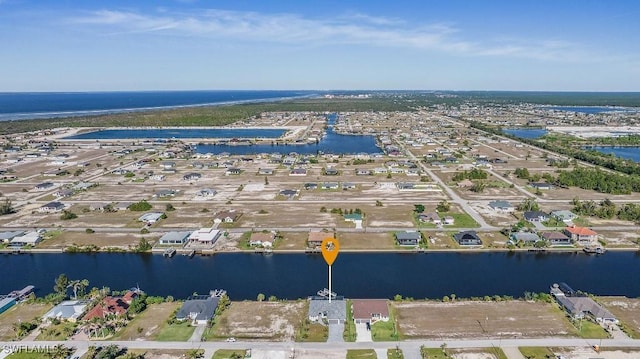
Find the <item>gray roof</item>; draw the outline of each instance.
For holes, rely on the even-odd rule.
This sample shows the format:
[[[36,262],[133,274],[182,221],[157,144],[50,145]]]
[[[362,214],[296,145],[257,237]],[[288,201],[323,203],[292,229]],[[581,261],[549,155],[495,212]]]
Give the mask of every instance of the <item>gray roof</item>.
[[[9,240],[13,239],[13,238],[21,235],[25,233],[24,231],[7,231],[5,232],[0,232],[0,241]]]
[[[199,321],[204,320],[209,320],[213,318],[220,298],[208,296],[196,296],[186,301],[185,302],[177,313],[176,318],[180,320],[190,319]]]
[[[16,299],[14,298],[9,297],[7,298],[0,299],[0,310],[6,306],[8,307],[6,308],[12,307],[10,306],[15,305]]]
[[[311,299],[309,303],[309,309],[308,313],[310,317],[313,316],[317,316],[322,313],[322,314],[326,313],[326,318],[330,320],[337,319],[343,321],[347,319],[346,310],[346,300],[338,300],[332,299],[331,303],[329,303],[328,299]]]
[[[586,314],[590,314],[597,319],[617,321],[616,317],[610,312],[601,306],[592,299],[588,297],[567,297],[563,295],[558,295],[556,298],[560,304],[566,308],[572,315],[578,315],[582,313]]]
[[[405,231],[403,232],[397,232],[396,235],[397,240],[401,241],[404,240],[416,240],[420,241],[421,237],[420,233],[415,231]]]
[[[529,232],[518,232],[512,234],[514,239],[517,240],[521,240],[524,242],[536,242],[540,240],[540,238],[537,234]]]
[[[177,231],[173,231],[165,234],[160,238],[159,242],[185,242],[192,232],[186,231],[179,232]]]

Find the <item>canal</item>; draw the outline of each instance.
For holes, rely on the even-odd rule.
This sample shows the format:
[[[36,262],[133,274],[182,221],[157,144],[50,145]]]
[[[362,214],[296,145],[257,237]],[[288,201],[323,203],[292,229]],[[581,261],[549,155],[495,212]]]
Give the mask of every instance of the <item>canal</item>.
[[[382,253],[341,253],[333,267],[333,287],[336,292],[351,298],[391,298],[397,294],[417,298],[438,298],[454,293],[459,297],[498,295],[522,296],[525,291],[537,292],[546,291],[553,282],[565,281],[577,289],[600,295],[625,295],[631,297],[640,297],[640,284],[636,271],[640,266],[640,254],[636,252],[610,252],[600,256],[591,256],[581,253],[548,253],[538,254],[522,252],[446,253]],[[197,256],[191,259],[180,255],[168,259],[159,255],[124,253],[100,253],[96,254],[42,254],[0,255],[0,295],[32,283],[38,289],[37,294],[41,296],[51,292],[55,278],[62,272],[72,279],[88,279],[92,288],[106,286],[117,291],[138,285],[149,294],[185,298],[195,292],[205,293],[214,288],[225,288],[233,300],[255,299],[258,293],[291,299],[306,297],[327,286],[327,267],[321,256],[297,254],[276,254],[264,256],[250,253],[223,253],[207,257]]]

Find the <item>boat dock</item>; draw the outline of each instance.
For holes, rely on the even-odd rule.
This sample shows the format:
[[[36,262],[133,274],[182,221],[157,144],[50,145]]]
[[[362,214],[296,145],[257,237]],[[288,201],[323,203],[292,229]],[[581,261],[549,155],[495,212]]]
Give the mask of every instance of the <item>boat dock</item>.
[[[173,257],[176,253],[176,249],[174,248],[166,248],[163,253],[163,257],[169,258]]]

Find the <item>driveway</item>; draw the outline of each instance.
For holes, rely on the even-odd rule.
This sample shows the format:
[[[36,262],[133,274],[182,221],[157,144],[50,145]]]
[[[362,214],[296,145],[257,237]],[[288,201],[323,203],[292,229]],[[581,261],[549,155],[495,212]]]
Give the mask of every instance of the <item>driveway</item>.
[[[372,342],[372,340],[371,331],[366,329],[366,324],[364,323],[357,323],[356,325],[355,323],[357,336],[356,338],[356,342]]]
[[[330,343],[335,343],[344,342],[343,334],[344,332],[344,324],[329,324],[328,327],[328,337],[327,342]]]

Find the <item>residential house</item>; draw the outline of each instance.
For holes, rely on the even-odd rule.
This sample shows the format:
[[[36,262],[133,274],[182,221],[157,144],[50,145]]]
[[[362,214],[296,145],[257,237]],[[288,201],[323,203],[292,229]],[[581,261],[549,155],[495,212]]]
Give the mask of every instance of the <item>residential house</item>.
[[[339,183],[337,182],[323,182],[320,187],[321,189],[326,190],[335,190],[339,188]]]
[[[352,182],[343,182],[341,185],[342,189],[345,190],[354,189],[356,188],[356,184]]]
[[[34,246],[39,243],[43,239],[40,233],[36,231],[30,231],[18,236],[13,237],[10,242],[10,246],[15,247],[21,247],[29,245]]]
[[[273,247],[275,236],[275,232],[254,232],[250,234],[249,243],[250,246],[258,246],[266,248],[270,248]]]
[[[159,181],[157,182],[165,181],[166,177],[166,175],[162,174],[154,174],[150,176],[150,179],[154,181]]]
[[[186,300],[176,314],[176,319],[180,321],[190,320],[193,325],[202,325],[206,324],[213,319],[220,298],[210,295],[195,295]]]
[[[329,302],[327,298],[317,297],[312,297],[309,302],[308,319],[313,322],[320,322],[325,320],[330,324],[341,324],[345,323],[347,318],[346,309],[346,301],[343,299],[336,298]]]
[[[45,191],[54,187],[54,183],[50,182],[44,182],[35,186],[35,190],[38,191]]]
[[[186,243],[191,234],[191,232],[185,231],[177,232],[179,231],[172,231],[168,232],[161,237],[158,242],[159,245],[169,246],[178,246],[183,247]]]
[[[161,198],[174,197],[177,193],[177,191],[172,189],[163,189],[155,192],[154,197]]]
[[[556,220],[561,221],[566,223],[571,222],[578,217],[577,215],[572,212],[568,210],[555,210],[550,213],[551,217],[555,218]]]
[[[131,303],[138,295],[136,292],[129,291],[123,296],[114,297],[112,296],[107,296],[86,313],[82,319],[88,321],[89,321],[95,318],[104,319],[112,317],[120,317],[126,314]]]
[[[593,243],[597,241],[597,233],[594,231],[586,227],[581,227],[573,225],[565,228],[564,232],[567,236],[571,238],[572,241],[581,245],[588,245]]]
[[[551,288],[551,293],[562,308],[574,319],[592,318],[596,322],[602,325],[617,324],[619,321],[613,314],[596,302],[590,297],[575,291],[565,283],[558,284],[553,284]]]
[[[523,217],[526,221],[533,222],[544,222],[549,220],[549,216],[547,213],[540,211],[526,211],[523,213]]]
[[[1,314],[9,309],[14,306],[17,302],[16,303],[16,298],[6,297],[8,298],[4,298],[0,299],[0,314]]]
[[[142,222],[149,226],[155,223],[161,219],[164,215],[164,213],[160,212],[152,212],[144,214],[138,218],[138,221]]]
[[[531,232],[513,232],[510,236],[510,242],[515,243],[521,242],[527,245],[532,245],[541,240],[539,236],[535,233]]]
[[[331,233],[326,232],[322,231],[310,231],[308,235],[307,243],[307,247],[312,248],[317,248],[321,246],[323,240],[327,238],[333,238],[333,234]]]
[[[190,234],[188,238],[189,243],[192,243],[200,245],[211,246],[215,243],[220,236],[221,236],[222,232],[213,228],[202,228],[195,231]]]
[[[123,211],[128,210],[129,206],[130,206],[134,203],[130,202],[118,202],[112,206],[113,209],[117,211]]]
[[[97,184],[90,182],[79,182],[73,186],[72,189],[76,191],[85,191],[93,187],[97,186]]]
[[[213,197],[217,194],[217,191],[213,189],[208,188],[204,188],[196,192],[196,197],[204,198],[208,198]]]
[[[496,200],[489,202],[489,204],[488,204],[490,208],[497,212],[504,213],[511,213],[515,211],[516,209],[517,208],[508,201],[502,200]]]
[[[385,322],[389,320],[389,313],[388,304],[386,299],[352,299],[352,305],[353,319],[356,324],[364,323],[368,323],[372,324],[379,321]]]
[[[442,224],[442,220],[438,214],[434,212],[429,212],[431,213],[422,213],[418,216],[418,220],[422,222],[430,223],[438,225]]]
[[[334,168],[328,167],[323,170],[323,174],[329,176],[335,176],[339,174],[339,172],[338,170]]]
[[[548,242],[550,246],[566,246],[572,244],[571,238],[561,232],[551,231],[545,232],[540,233],[541,238]]]
[[[0,232],[0,243],[8,243],[14,238],[22,235],[26,232],[22,231],[3,231],[5,232]]]
[[[416,231],[404,231],[395,233],[396,239],[397,244],[401,246],[417,246],[422,238],[420,233]]]
[[[166,170],[173,169],[177,168],[176,167],[176,163],[172,161],[163,161],[161,164],[162,168]]]
[[[241,215],[241,213],[236,211],[235,209],[231,210],[227,210],[221,211],[215,214],[213,218],[214,218],[214,223],[232,223],[236,222]]]
[[[299,193],[299,191],[297,190],[289,189],[286,189],[279,191],[279,195],[290,198],[290,199],[298,195]]]
[[[81,317],[90,301],[82,300],[67,300],[69,301],[64,301],[54,307],[42,316],[44,317],[42,318],[50,320],[55,319],[63,321],[75,322]]]
[[[258,173],[260,175],[273,175],[274,173],[274,169],[270,168],[259,168]]]
[[[240,168],[232,167],[229,168],[228,167],[225,173],[227,175],[240,175],[242,171]]]
[[[356,169],[355,174],[358,176],[364,176],[371,175],[372,173],[372,171],[368,169]]]
[[[344,220],[348,222],[352,222],[356,225],[355,229],[362,229],[362,227],[363,217],[361,213],[351,213],[349,214],[344,214]]]
[[[318,188],[318,184],[316,183],[305,183],[304,186],[305,190],[314,190]]]
[[[550,183],[538,182],[532,182],[528,184],[531,187],[538,190],[549,190],[553,189],[553,185],[549,184]]]
[[[199,173],[193,172],[194,173],[189,173],[184,175],[183,178],[184,181],[193,181],[198,180],[203,176]]]
[[[57,201],[53,201],[46,204],[40,207],[38,210],[41,213],[53,213],[60,212],[65,209],[65,205],[62,203]]]
[[[451,216],[446,216],[442,218],[442,223],[445,225],[451,225],[455,224],[455,218]]]
[[[483,244],[476,231],[463,231],[453,235],[454,238],[459,245],[464,246],[480,246]]]
[[[307,174],[307,170],[303,168],[295,168],[290,171],[289,176],[306,176]]]

